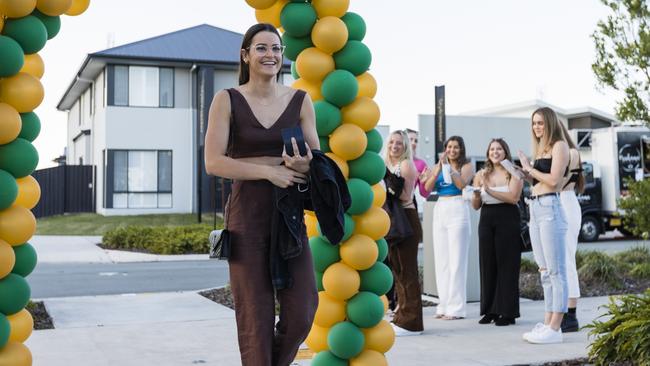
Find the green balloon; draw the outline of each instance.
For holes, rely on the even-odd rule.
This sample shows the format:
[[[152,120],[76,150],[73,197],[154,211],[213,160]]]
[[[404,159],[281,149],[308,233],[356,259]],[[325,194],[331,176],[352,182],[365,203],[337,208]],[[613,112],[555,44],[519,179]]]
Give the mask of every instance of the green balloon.
[[[300,37],[296,37],[292,36],[285,32],[282,36],[282,40],[284,45],[286,46],[284,54],[285,57],[290,60],[295,61],[300,53],[307,48],[314,47],[310,36]],[[298,77],[293,77],[296,79]]]
[[[384,295],[389,291],[393,284],[393,277],[390,269],[382,262],[376,262],[370,269],[359,272],[361,280],[360,291],[368,291],[380,296]]]
[[[329,144],[329,138],[327,137],[320,137],[319,135],[320,149],[323,153],[331,152],[331,150]]]
[[[339,107],[343,107],[351,103],[356,98],[358,91],[358,82],[353,74],[345,70],[335,70],[327,75],[324,80],[321,87],[321,91],[325,99],[329,102]]]
[[[361,328],[370,328],[375,326],[383,319],[384,313],[384,306],[382,301],[376,293],[361,291],[348,301],[346,309],[347,315],[347,319],[356,325]]]
[[[366,30],[366,26],[365,22],[361,16],[353,12],[347,12],[341,19],[345,24],[348,30],[348,40],[362,41],[365,36]]]
[[[347,212],[349,215],[359,215],[367,211],[372,205],[374,194],[370,185],[362,179],[354,178],[350,178],[347,182],[348,187],[352,201],[351,205]]]
[[[342,49],[333,55],[335,61],[336,69],[341,69],[349,71],[356,76],[357,76],[367,71],[371,63],[372,58],[370,51],[366,45],[359,41],[354,40],[350,40]]]
[[[2,349],[7,343],[9,339],[11,328],[10,329],[10,324],[7,318],[4,314],[0,314],[0,349]]]
[[[285,5],[280,14],[280,22],[286,33],[288,33],[294,37],[302,37],[309,36],[313,27],[317,20],[317,15],[315,9],[308,3],[290,3]]]
[[[15,200],[18,194],[18,186],[14,177],[9,173],[3,170],[0,170],[0,210],[3,210],[11,206]]]
[[[26,280],[21,276],[11,273],[0,280],[0,313],[7,315],[12,315],[22,310],[28,303],[31,293],[30,288]]]
[[[376,241],[378,248],[378,257],[377,261],[379,262],[383,262],[386,258],[388,254],[389,250],[387,242],[384,238],[382,238]]]
[[[326,101],[321,100],[314,102],[314,107],[316,118],[316,126],[318,135],[322,137],[328,137],[335,129],[341,125],[342,118],[340,109],[336,106]]]
[[[15,253],[16,261],[12,273],[23,277],[27,277],[34,269],[37,263],[37,254],[35,249],[28,243],[26,243],[21,245],[12,247]]]
[[[309,243],[312,254],[312,258],[314,265],[315,272],[324,272],[326,268],[332,264],[340,261],[339,247],[331,244],[322,236],[314,237],[309,239]]]
[[[343,359],[349,359],[358,355],[363,349],[365,341],[365,337],[361,330],[351,322],[346,321],[338,323],[331,328],[328,334],[327,341],[330,351],[336,356]]]
[[[300,76],[298,72],[296,67],[296,63],[294,62],[292,62],[291,65],[291,71],[292,77],[296,80],[300,78]]]
[[[22,122],[22,125],[20,133],[18,137],[22,138],[31,142],[37,138],[40,133],[41,125],[39,117],[33,112],[26,113],[22,113],[20,114]]]
[[[368,141],[367,150],[372,151],[376,153],[380,152],[383,146],[383,139],[381,135],[377,129],[373,129],[367,132],[366,131],[367,141]]]
[[[315,366],[348,366],[348,361],[337,357],[329,351],[322,351],[315,355],[310,364],[310,365]]]
[[[380,182],[384,177],[386,169],[383,159],[376,153],[372,151],[366,151],[362,156],[357,159],[348,162],[349,169],[350,173],[349,174],[351,178],[358,178],[362,179],[372,186]]]
[[[0,77],[8,77],[17,74],[24,65],[24,54],[20,45],[13,39],[9,37],[0,35],[0,55],[3,55],[0,59]]]
[[[341,238],[341,242],[343,242],[349,239],[352,235],[354,231],[355,227],[355,223],[353,219],[349,214],[345,213],[344,216],[344,235],[342,239]],[[325,241],[326,240],[329,244],[329,240],[322,234],[321,230],[320,225],[316,225],[319,233]],[[335,243],[338,244],[340,243]]]
[[[315,271],[315,275],[317,288],[318,291],[324,291],[323,281],[323,277],[324,273],[322,272]]]
[[[37,10],[36,10],[31,14],[38,18],[42,22],[46,29],[47,33],[47,40],[54,38],[59,32],[61,27],[61,21],[59,16],[49,16],[44,14]]]
[[[0,146],[0,169],[4,170],[12,174],[16,178],[21,178],[31,174],[35,169],[38,164],[38,155],[37,151],[29,141],[21,138],[16,138],[15,140],[8,144]]]
[[[45,45],[48,34],[45,25],[36,17],[32,15],[25,16],[27,17],[12,19],[7,19],[2,33],[14,39],[21,47],[25,55],[39,52]]]

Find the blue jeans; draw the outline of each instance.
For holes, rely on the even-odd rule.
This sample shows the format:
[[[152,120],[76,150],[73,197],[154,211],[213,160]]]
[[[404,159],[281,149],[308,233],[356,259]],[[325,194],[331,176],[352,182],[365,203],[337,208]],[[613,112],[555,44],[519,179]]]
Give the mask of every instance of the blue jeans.
[[[566,244],[567,220],[560,201],[559,196],[549,195],[532,200],[529,205],[530,211],[530,234],[534,257],[537,264],[540,268],[541,280],[543,288],[546,312],[566,312],[568,305],[568,285],[566,265]]]

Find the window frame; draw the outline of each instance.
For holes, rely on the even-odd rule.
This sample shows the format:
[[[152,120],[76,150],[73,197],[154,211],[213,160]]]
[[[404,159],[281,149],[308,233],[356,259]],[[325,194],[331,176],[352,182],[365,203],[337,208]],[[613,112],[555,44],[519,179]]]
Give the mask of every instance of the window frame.
[[[143,65],[117,64],[107,64],[108,73],[107,71],[108,79],[107,88],[108,94],[106,106],[117,107],[142,108],[156,108],[175,109],[175,74],[176,70],[175,67]],[[130,73],[131,67],[144,67],[157,69],[158,73],[158,98],[157,105],[155,106],[131,105],[131,98],[129,90],[130,86]],[[115,104],[115,87],[116,67],[126,67],[127,70],[126,75],[126,104]],[[171,70],[171,106],[161,105],[161,91],[160,72],[162,69]]]

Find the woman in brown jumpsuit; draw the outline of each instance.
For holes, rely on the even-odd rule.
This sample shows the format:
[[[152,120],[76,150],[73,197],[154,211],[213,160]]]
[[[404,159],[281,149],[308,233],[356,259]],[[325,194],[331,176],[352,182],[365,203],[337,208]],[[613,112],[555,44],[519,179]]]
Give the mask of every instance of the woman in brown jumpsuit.
[[[305,231],[302,240],[302,251],[300,255],[287,261],[289,273],[293,281],[289,288],[275,289],[271,279],[269,251],[271,232],[271,219],[274,208],[274,186],[285,188],[305,182],[312,156],[309,147],[319,149],[313,105],[308,95],[302,91],[293,89],[278,83],[282,62],[283,47],[277,30],[270,24],[258,24],[251,27],[245,34],[240,52],[240,64],[239,87],[221,91],[216,94],[211,105],[205,143],[205,161],[208,174],[234,179],[232,191],[227,208],[227,226],[231,233],[232,253],[229,262],[231,287],[234,299],[240,352],[243,366],[288,365],[292,362],[300,345],[310,330],[318,300],[311,255]],[[308,156],[288,156],[284,150],[280,129],[295,126],[302,128],[307,144]],[[275,324],[275,297],[280,304],[279,323]],[[294,152],[298,150],[294,139]]]

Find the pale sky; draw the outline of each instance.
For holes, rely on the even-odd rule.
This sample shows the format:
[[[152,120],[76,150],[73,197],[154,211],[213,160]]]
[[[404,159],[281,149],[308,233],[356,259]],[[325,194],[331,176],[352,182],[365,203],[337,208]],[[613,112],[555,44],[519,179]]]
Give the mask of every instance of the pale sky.
[[[366,42],[372,53],[373,59],[370,71],[378,82],[378,93],[375,99],[383,112],[380,124],[389,124],[393,128],[417,127],[417,114],[433,113],[434,85],[446,85],[447,111],[450,115],[534,99],[542,99],[561,108],[593,107],[613,115],[615,96],[611,91],[598,92],[591,68],[595,53],[591,36],[598,20],[606,16],[607,10],[598,0],[468,0],[464,1],[394,0],[350,0],[350,10],[362,16],[367,24]],[[50,161],[62,153],[66,143],[66,113],[56,111],[56,106],[87,54],[106,49],[110,37],[117,46],[205,23],[242,33],[255,22],[254,11],[242,0],[137,0],[92,0],[87,12],[78,17],[62,16],[62,30],[40,53],[45,62],[45,75],[42,80],[47,94],[43,103],[36,111],[42,120],[42,131],[35,143],[40,155],[39,168],[55,165]]]

